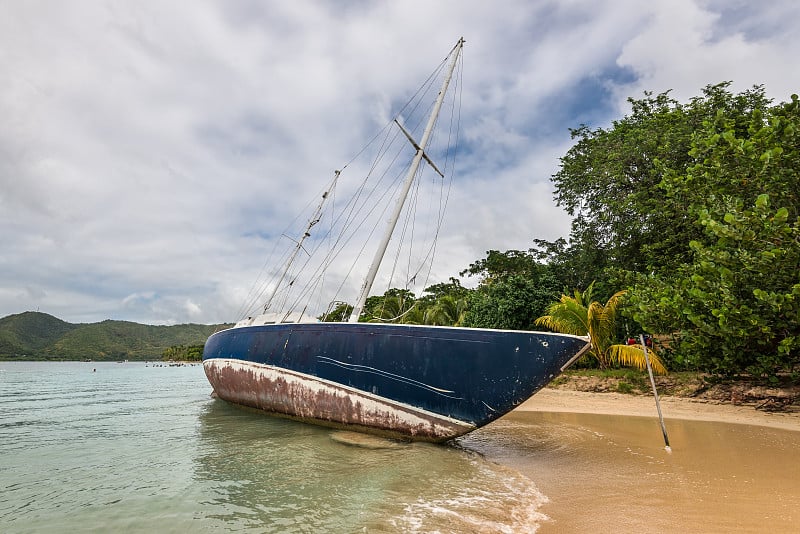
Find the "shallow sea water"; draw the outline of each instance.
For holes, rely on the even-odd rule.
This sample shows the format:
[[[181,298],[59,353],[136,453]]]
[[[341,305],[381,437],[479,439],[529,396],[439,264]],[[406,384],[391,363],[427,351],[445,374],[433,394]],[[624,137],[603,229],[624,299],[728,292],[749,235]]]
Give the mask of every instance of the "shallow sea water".
[[[213,399],[201,366],[166,367],[144,363],[0,362],[0,532],[543,532],[794,532],[800,521],[800,433],[757,427],[667,420],[674,453],[665,453],[657,421],[645,418],[516,412],[449,445],[408,444],[350,434],[248,412]]]
[[[0,532],[124,531],[129,532],[433,532],[532,532],[543,518],[538,509],[545,499],[529,478],[508,467],[486,460],[478,452],[454,445],[406,444],[379,439],[358,447],[339,432],[244,411],[213,398],[201,366],[162,367],[141,363],[100,363],[0,362]]]

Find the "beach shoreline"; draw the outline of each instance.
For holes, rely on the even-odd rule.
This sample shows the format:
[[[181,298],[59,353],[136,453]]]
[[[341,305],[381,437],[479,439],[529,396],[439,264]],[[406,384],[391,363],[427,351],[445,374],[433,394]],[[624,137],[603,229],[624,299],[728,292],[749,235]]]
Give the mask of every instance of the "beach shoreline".
[[[800,501],[800,471],[795,458],[800,442],[800,412],[794,402],[783,411],[771,412],[756,408],[760,403],[737,404],[704,398],[664,395],[659,397],[671,448],[667,449],[661,435],[655,401],[652,395],[589,391],[550,387],[543,389],[488,429],[496,446],[486,457],[514,469],[534,481],[548,501],[538,510],[547,517],[534,530],[540,534],[593,532],[795,532],[799,519],[796,503]]]
[[[596,414],[658,418],[654,396],[628,394],[608,392],[604,393],[569,390],[548,387],[540,391],[515,409],[520,412],[543,412]],[[700,421],[710,421],[761,426],[800,432],[800,412],[795,410],[773,412],[757,410],[754,405],[739,405],[708,400],[674,396],[660,396],[661,410],[665,420],[678,419]]]

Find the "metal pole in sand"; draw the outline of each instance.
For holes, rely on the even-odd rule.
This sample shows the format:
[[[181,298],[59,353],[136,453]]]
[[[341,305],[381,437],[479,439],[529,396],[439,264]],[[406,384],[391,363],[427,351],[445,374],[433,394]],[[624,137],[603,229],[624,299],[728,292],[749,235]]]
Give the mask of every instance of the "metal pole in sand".
[[[640,339],[644,353],[646,363],[655,399],[660,422],[665,443],[665,448],[667,452],[671,452],[671,450],[665,425],[660,406],[659,396],[658,395],[650,361],[647,348],[644,337],[644,335],[640,334]]]

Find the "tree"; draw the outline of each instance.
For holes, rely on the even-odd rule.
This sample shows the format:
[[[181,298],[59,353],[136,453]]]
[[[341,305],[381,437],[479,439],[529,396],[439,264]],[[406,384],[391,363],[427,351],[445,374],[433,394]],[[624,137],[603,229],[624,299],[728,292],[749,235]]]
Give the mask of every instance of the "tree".
[[[412,291],[404,289],[392,288],[382,295],[368,297],[359,320],[363,322],[379,322],[409,324],[421,324],[461,326],[466,312],[467,301],[466,296],[472,291],[462,287],[457,279],[451,278],[449,283],[434,284],[425,290],[427,294],[420,298],[416,298]],[[328,316],[332,318],[346,311],[348,316],[353,307],[340,302]]]
[[[594,284],[595,292],[610,295],[612,288],[619,285],[606,282],[606,272],[609,267],[608,253],[599,244],[601,240],[592,236],[590,230],[585,230],[579,215],[573,222],[573,228],[569,242],[562,238],[552,242],[534,238],[534,248],[530,250],[538,259],[546,264],[550,273],[560,283],[561,291],[568,292],[577,288],[586,287],[590,284]]]
[[[162,361],[201,361],[204,347],[203,343],[198,345],[178,345],[170,346],[162,352]]]
[[[469,294],[471,290],[463,287],[459,279],[450,276],[449,282],[434,284],[425,289],[422,297],[418,300],[428,300],[432,303],[444,296],[451,296],[455,298],[464,298]]]
[[[422,322],[422,315],[411,311],[415,306],[415,295],[409,290],[405,289],[391,288],[381,296],[374,296],[367,298],[365,305],[359,320],[365,322],[380,322],[417,324],[417,321]]]
[[[465,300],[472,290],[462,286],[460,280],[451,276],[448,282],[434,284],[424,289],[423,294],[415,302],[424,314],[428,312],[430,308],[436,305],[437,301],[443,297],[448,296],[458,300]]]
[[[752,118],[765,116],[770,104],[761,86],[735,95],[728,91],[730,82],[704,87],[702,95],[683,105],[669,97],[667,92],[655,96],[647,92],[642,99],[630,99],[632,112],[609,127],[592,130],[584,125],[571,131],[576,143],[561,160],[560,170],[553,176],[556,202],[575,217],[568,246],[561,247],[560,264],[562,271],[578,274],[591,272],[599,286],[618,287],[628,273],[645,273],[668,274],[692,258],[689,242],[702,236],[702,229],[687,210],[689,203],[701,198],[703,193],[686,188],[679,191],[671,185],[673,176],[683,176],[688,168],[702,161],[702,154],[692,150],[695,133],[721,114],[728,120],[733,135],[740,137],[747,134]],[[734,182],[727,189],[738,187]],[[552,246],[550,252],[560,252]]]
[[[534,320],[543,313],[547,305],[560,294],[558,284],[552,276],[544,275],[536,279],[519,275],[513,275],[506,278],[482,285],[468,297],[467,308],[464,318],[464,326],[486,328],[529,330],[534,328]]]
[[[460,272],[460,276],[480,276],[482,284],[490,284],[500,280],[506,279],[511,276],[536,277],[542,274],[544,268],[529,251],[510,250],[503,252],[495,250],[488,250],[486,258],[475,261],[466,269]]]
[[[527,330],[533,328],[533,322],[543,311],[548,303],[560,294],[560,287],[551,274],[548,266],[538,261],[531,251],[508,250],[504,252],[489,249],[486,258],[475,261],[460,275],[479,276],[481,280],[478,288],[466,294],[466,308],[463,319],[463,325],[469,327]]]
[[[572,282],[592,274],[603,292],[612,287],[631,287],[625,311],[648,332],[672,335],[675,364],[727,376],[744,373],[775,380],[781,372],[796,372],[798,365],[798,323],[795,288],[798,283],[797,222],[800,209],[800,129],[798,97],[793,94],[790,102],[773,105],[760,85],[734,95],[725,83],[705,87],[702,95],[683,105],[664,94],[631,101],[632,112],[606,129],[579,128],[572,133],[577,141],[564,158],[554,179],[557,202],[575,216],[569,242],[537,242],[539,257],[546,259],[556,277]]]
[[[632,294],[636,318],[652,330],[676,333],[680,357],[689,364],[714,373],[729,376],[744,373],[775,381],[781,371],[794,371],[800,362],[800,316],[797,305],[800,280],[800,146],[800,105],[797,95],[792,95],[791,101],[763,111],[754,111],[746,122],[721,110],[694,137],[691,152],[698,162],[682,173],[674,172],[665,177],[664,188],[670,196],[683,199],[701,234],[689,242],[691,257],[670,276],[641,276]]]
[[[709,244],[693,241],[694,261],[681,269],[677,279],[668,283],[662,280],[649,280],[636,290],[634,302],[637,306],[635,317],[650,328],[663,330],[665,324],[678,331],[678,349],[682,358],[704,370],[728,376],[744,373],[774,381],[782,370],[794,371],[800,363],[800,218],[790,222],[787,207],[771,208],[769,194],[761,194],[752,209],[742,209],[741,201],[735,202],[724,214],[703,212],[700,220],[715,239]]]
[[[317,317],[320,321],[337,322],[347,321],[352,313],[353,309],[352,305],[345,302],[333,302],[331,308],[323,314]]]
[[[424,323],[429,325],[452,326],[462,326],[466,315],[467,306],[467,302],[466,298],[458,298],[452,295],[443,295],[430,307],[426,311],[424,315]]]
[[[562,295],[560,300],[550,305],[547,310],[548,314],[535,320],[535,324],[563,333],[590,337],[590,347],[588,355],[596,360],[602,370],[618,366],[631,366],[640,369],[646,369],[646,362],[643,347],[639,345],[614,344],[613,340],[616,324],[618,306],[621,298],[625,294],[624,290],[614,294],[604,305],[596,301],[592,301],[593,285],[590,285],[584,293],[576,290],[574,296]],[[667,374],[666,369],[655,351],[649,351],[653,371],[658,374]]]

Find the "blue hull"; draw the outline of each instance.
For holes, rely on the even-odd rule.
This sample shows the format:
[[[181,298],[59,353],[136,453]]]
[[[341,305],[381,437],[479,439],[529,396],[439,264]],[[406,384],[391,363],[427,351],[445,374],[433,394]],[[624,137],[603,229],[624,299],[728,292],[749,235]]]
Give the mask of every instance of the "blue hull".
[[[275,414],[324,425],[349,428],[391,436],[431,441],[444,441],[485,425],[512,410],[557,376],[565,365],[588,348],[586,338],[550,333],[366,323],[297,323],[249,326],[221,331],[208,338],[204,351],[204,369],[217,395],[224,400]]]

